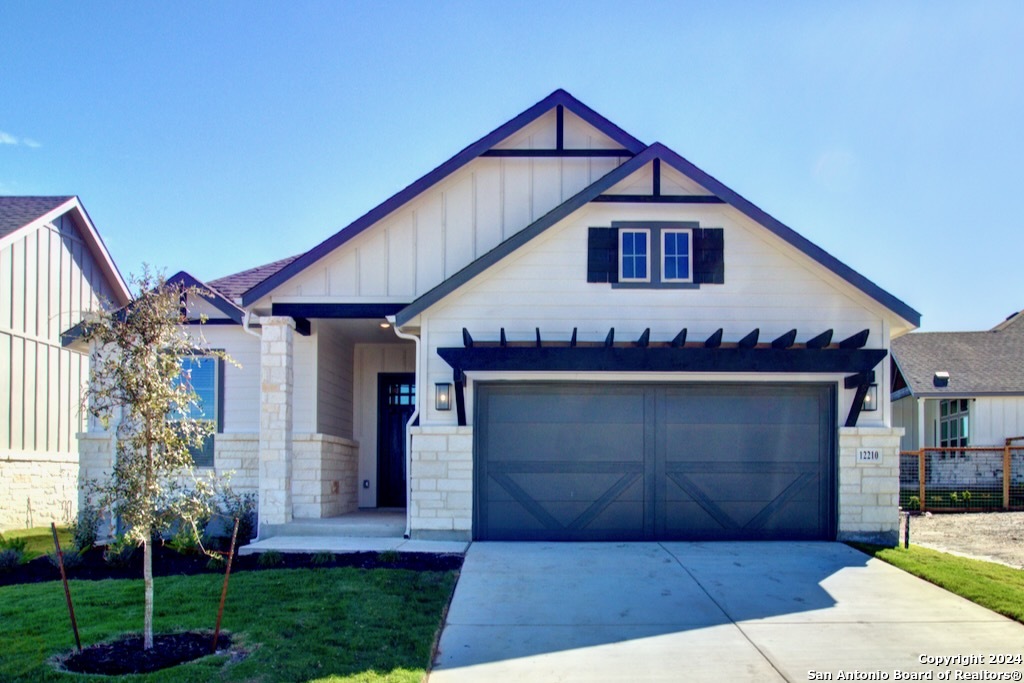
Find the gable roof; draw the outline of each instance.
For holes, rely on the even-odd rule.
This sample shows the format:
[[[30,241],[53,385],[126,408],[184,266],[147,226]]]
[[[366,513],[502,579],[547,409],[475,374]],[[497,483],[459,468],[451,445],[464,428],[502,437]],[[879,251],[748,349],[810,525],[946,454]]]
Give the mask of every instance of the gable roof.
[[[661,143],[654,143],[518,233],[514,235],[417,299],[396,315],[396,324],[402,325],[483,271],[496,263],[613,186],[656,159],[668,164],[701,185],[719,199],[735,208],[808,256],[915,326],[920,325],[920,313],[802,236]]]
[[[961,332],[928,332],[907,334],[892,341],[893,359],[911,394],[917,397],[1000,395],[1024,394],[1024,316],[1017,315],[987,331]],[[949,372],[949,378],[945,386],[935,386],[935,372]]]
[[[110,285],[115,298],[114,304],[122,305],[131,299],[128,287],[99,234],[77,196],[0,196],[0,243],[8,238],[15,239],[14,235],[23,229],[31,229],[51,221],[62,215],[71,212],[75,213],[75,222],[85,243],[96,260]]]
[[[72,196],[0,196],[0,239],[30,224],[39,218],[72,199]]]
[[[560,88],[536,104],[468,146],[451,158],[288,264],[241,295],[242,306],[250,305],[280,285],[442,180],[491,149],[495,145],[558,106],[564,107],[620,144],[629,157],[645,149],[644,144]]]
[[[212,305],[223,313],[235,323],[242,324],[244,311],[215,288],[198,280],[185,271],[180,271],[166,280],[167,284],[179,284],[186,288],[192,287],[209,292],[211,296],[202,296]]]

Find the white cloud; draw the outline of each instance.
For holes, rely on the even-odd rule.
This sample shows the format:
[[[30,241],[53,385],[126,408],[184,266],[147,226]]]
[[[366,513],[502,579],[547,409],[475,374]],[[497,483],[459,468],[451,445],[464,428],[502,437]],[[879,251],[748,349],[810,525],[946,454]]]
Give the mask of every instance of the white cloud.
[[[20,144],[32,148],[37,148],[41,147],[41,143],[33,139],[27,138],[19,138],[4,131],[0,131],[0,145],[12,145],[16,146]]]

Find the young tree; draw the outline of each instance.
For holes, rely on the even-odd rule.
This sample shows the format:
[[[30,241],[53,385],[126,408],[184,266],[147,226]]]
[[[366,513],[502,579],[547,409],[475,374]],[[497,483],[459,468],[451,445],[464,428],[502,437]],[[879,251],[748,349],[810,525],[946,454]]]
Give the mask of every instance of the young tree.
[[[89,412],[98,418],[105,429],[114,426],[115,456],[112,474],[107,480],[88,484],[100,507],[123,520],[126,538],[143,545],[145,597],[144,626],[144,648],[153,647],[153,622],[152,543],[154,536],[176,522],[193,525],[211,512],[216,480],[197,477],[193,468],[192,449],[200,448],[211,433],[211,412],[216,406],[202,406],[181,361],[197,354],[219,356],[230,362],[226,355],[209,350],[197,327],[186,325],[186,308],[203,294],[202,290],[168,282],[145,267],[141,276],[132,279],[133,301],[121,310],[96,312],[84,325],[83,338],[90,343],[93,352],[87,401]]]

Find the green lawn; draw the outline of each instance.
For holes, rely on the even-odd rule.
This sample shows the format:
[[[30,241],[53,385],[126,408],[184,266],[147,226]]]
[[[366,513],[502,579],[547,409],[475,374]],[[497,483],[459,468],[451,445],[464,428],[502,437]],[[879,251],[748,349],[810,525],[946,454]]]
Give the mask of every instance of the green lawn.
[[[970,559],[944,553],[911,544],[910,549],[853,544],[856,548],[989,609],[1024,623],[1024,571],[996,563]]]
[[[153,674],[104,679],[116,681],[176,682],[237,681],[260,682],[411,682],[423,679],[433,642],[455,583],[455,572],[418,572],[405,570],[338,568],[241,572],[232,576],[222,629],[235,635],[235,649],[245,657],[213,656]],[[74,642],[60,582],[0,587],[0,681],[87,681],[95,677],[57,673],[46,660],[73,648]],[[142,630],[142,580],[71,581],[77,619],[84,645]],[[214,628],[223,577],[214,575],[156,578],[154,619],[157,632]]]
[[[2,532],[3,537],[7,539],[24,538],[28,541],[25,556],[26,561],[50,552],[54,550],[52,532],[50,527],[35,527],[28,529],[13,530]],[[68,549],[72,544],[71,535],[68,527],[57,526],[58,538],[62,549]]]

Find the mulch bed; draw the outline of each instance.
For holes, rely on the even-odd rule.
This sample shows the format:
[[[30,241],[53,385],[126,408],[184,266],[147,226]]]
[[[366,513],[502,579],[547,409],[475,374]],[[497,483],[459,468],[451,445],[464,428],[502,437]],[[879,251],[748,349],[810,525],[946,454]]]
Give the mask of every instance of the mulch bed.
[[[365,569],[384,568],[424,571],[447,571],[461,568],[463,556],[454,554],[357,552],[335,554],[333,561],[321,564],[313,564],[311,554],[283,554],[281,563],[274,566],[259,565],[258,554],[234,557],[232,572],[268,569],[282,569],[352,567]],[[67,569],[68,578],[84,580],[119,579],[142,579],[142,550],[138,550],[127,566],[119,567],[110,566],[104,560],[101,548],[93,548],[83,554],[81,564]],[[202,554],[184,555],[160,544],[153,546],[153,573],[155,577],[211,573],[223,575],[224,569],[208,569],[209,558]],[[44,556],[5,572],[0,570],[0,586],[7,585],[60,580],[60,571]]]
[[[61,663],[62,668],[70,672],[91,674],[116,675],[148,673],[198,659],[212,653],[213,637],[212,632],[185,632],[181,633],[154,635],[153,649],[144,650],[142,636],[130,636],[106,643],[101,643],[88,647],[65,658]],[[221,634],[217,642],[217,651],[227,650],[231,643],[230,636]]]

